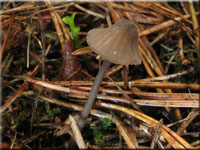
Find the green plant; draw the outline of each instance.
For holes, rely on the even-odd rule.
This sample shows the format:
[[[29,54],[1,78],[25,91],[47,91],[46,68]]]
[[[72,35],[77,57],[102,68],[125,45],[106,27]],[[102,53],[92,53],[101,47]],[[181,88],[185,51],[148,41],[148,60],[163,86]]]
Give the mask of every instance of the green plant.
[[[93,132],[95,139],[96,144],[97,143],[102,139],[103,135],[102,131],[99,127],[95,126],[94,125]]]
[[[102,123],[103,127],[102,125],[103,129],[107,129],[111,124],[112,123],[112,119],[108,119],[104,118],[106,119],[102,119]]]
[[[77,49],[82,47],[79,40],[78,35],[79,30],[80,32],[80,27],[76,27],[75,25],[75,21],[74,21],[76,13],[73,13],[72,16],[67,16],[62,18],[62,19],[64,22],[66,24],[70,26],[72,37],[74,38],[75,44],[75,48]]]
[[[100,127],[98,126],[94,126],[93,131],[94,136],[95,138],[95,142],[97,143],[102,139],[106,132],[105,131],[111,124],[112,123],[112,119],[105,119],[107,118],[101,120],[101,126]]]
[[[6,111],[2,114],[1,118],[2,116],[1,121],[2,125],[1,126],[1,133],[6,131],[10,128],[12,123],[11,124],[11,119],[13,115],[13,112],[7,111]]]
[[[60,108],[56,107],[57,108],[54,108],[50,110],[51,109],[46,110],[46,111],[49,116],[50,117],[54,117],[59,114],[61,113],[61,112]]]

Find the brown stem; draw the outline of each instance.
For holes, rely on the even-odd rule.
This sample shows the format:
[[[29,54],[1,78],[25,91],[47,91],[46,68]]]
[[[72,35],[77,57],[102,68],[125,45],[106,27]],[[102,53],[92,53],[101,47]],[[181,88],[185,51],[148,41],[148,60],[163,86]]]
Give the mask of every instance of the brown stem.
[[[85,104],[80,116],[79,120],[78,121],[78,125],[81,130],[84,126],[86,120],[89,115],[91,109],[95,101],[96,96],[98,92],[98,90],[105,74],[109,68],[111,64],[109,61],[105,60],[104,59],[102,66],[97,75],[91,90],[89,94],[89,96],[87,100],[86,104]]]
[[[96,96],[98,92],[99,86],[100,88],[101,81],[102,81],[104,76],[109,68],[111,64],[109,61],[105,60],[104,59],[102,66],[99,71],[97,75],[95,81],[94,79],[94,83],[90,92],[87,100],[85,105],[84,106],[83,111],[82,109],[81,114],[77,124],[81,131],[82,129],[83,128],[87,118],[88,117],[92,107],[95,101]],[[75,143],[73,139],[71,137],[69,144],[69,149],[74,149],[75,147]]]

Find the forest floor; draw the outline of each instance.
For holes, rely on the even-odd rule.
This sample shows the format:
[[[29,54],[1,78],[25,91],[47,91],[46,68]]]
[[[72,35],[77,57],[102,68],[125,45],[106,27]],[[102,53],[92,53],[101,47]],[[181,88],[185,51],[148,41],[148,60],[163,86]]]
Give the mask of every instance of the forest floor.
[[[200,71],[200,13],[199,2],[97,2],[50,2],[46,0],[42,2],[19,2],[9,1],[1,2],[1,51],[1,85],[0,98],[2,103],[0,108],[1,118],[1,148],[26,149],[63,149],[68,148],[70,136],[74,138],[80,149],[147,149],[151,148],[168,149],[200,149],[200,119],[199,115]],[[76,121],[86,101],[96,75],[102,63],[102,58],[97,55],[88,44],[86,37],[90,30],[96,28],[106,28],[123,19],[128,19],[136,26],[138,33],[138,46],[142,63],[138,65],[128,65],[112,64],[104,78],[96,98],[96,102],[90,113],[85,126],[81,132],[77,126]],[[112,32],[108,37],[112,38]],[[123,43],[123,38],[119,41]]]

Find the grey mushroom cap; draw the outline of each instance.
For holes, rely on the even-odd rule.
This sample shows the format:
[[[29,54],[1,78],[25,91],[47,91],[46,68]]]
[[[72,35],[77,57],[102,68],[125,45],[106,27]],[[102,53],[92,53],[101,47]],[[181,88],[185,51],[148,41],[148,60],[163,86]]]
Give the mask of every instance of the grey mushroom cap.
[[[90,47],[98,54],[104,59],[105,59],[115,64],[127,65],[132,64],[137,65],[141,63],[141,57],[139,53],[138,44],[138,33],[135,25],[130,21],[126,19],[124,19],[107,28],[99,28],[90,30],[87,35],[87,42]]]

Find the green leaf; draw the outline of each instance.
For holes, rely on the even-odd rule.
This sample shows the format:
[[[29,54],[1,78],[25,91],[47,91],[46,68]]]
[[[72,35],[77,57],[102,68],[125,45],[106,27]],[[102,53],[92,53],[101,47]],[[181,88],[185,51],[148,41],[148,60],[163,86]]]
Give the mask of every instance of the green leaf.
[[[95,142],[97,143],[102,139],[103,135],[102,131],[100,130],[102,129],[97,128],[99,127],[94,126],[93,131],[95,138]]]
[[[111,125],[112,121],[112,119],[108,119],[104,118],[106,119],[102,119],[102,124],[104,129],[106,129]]]
[[[80,32],[80,27],[76,27],[75,24],[74,20],[75,18],[76,13],[73,13],[72,16],[67,16],[62,18],[62,19],[64,22],[66,24],[70,26],[72,36],[75,42],[75,48],[77,49],[82,47],[79,40],[78,35],[79,30]]]
[[[75,26],[74,23],[74,19],[72,17],[68,16],[64,17],[61,19],[63,20],[65,24],[69,25],[70,27],[73,26],[71,27]]]
[[[164,61],[168,64],[178,64],[176,62],[168,61]]]

